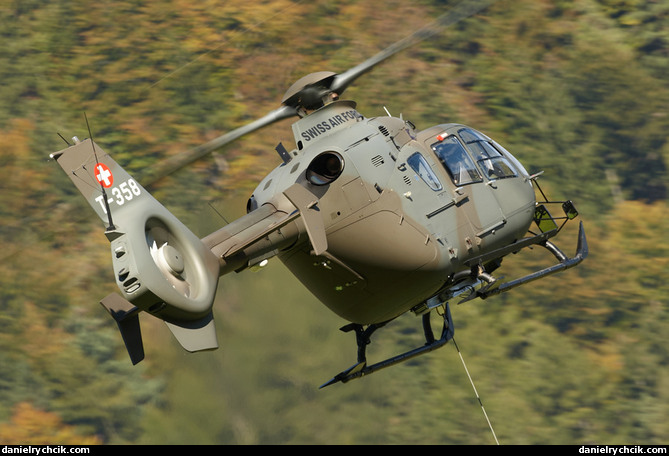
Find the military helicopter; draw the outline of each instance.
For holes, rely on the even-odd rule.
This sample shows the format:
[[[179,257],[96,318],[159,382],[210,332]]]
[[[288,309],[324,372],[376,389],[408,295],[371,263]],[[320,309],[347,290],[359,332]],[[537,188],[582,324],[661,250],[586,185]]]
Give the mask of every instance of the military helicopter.
[[[572,201],[549,201],[533,176],[501,145],[475,128],[455,123],[441,124],[420,130],[403,117],[366,117],[356,109],[356,103],[339,97],[359,77],[398,52],[483,9],[486,4],[470,2],[441,16],[435,23],[390,46],[368,60],[342,73],[316,72],[299,79],[286,92],[279,108],[259,119],[157,167],[140,182],[125,171],[90,136],[52,155],[104,223],[106,236],[110,242],[114,275],[120,291],[100,300],[117,323],[133,365],[145,358],[138,313],[144,312],[163,320],[184,349],[193,352],[218,348],[212,308],[220,275],[263,267],[272,256],[278,258],[323,304],[349,323],[341,330],[354,333],[358,352],[355,363],[321,386],[352,380],[441,347],[453,338],[454,330],[449,303],[489,297],[579,264],[589,253],[581,221],[576,254],[570,258],[549,240],[578,214]],[[296,148],[289,152],[282,144],[276,146],[281,163],[261,181],[247,202],[247,214],[200,239],[146,191],[146,186],[246,134],[289,117],[298,117],[292,125]],[[367,364],[366,348],[373,333],[407,311],[421,317],[426,344],[377,363]],[[555,256],[557,263],[506,283],[493,275],[506,256],[531,246],[543,246]],[[434,336],[429,319],[433,310],[444,320],[440,336]],[[560,205],[564,215],[554,216],[548,209]]]

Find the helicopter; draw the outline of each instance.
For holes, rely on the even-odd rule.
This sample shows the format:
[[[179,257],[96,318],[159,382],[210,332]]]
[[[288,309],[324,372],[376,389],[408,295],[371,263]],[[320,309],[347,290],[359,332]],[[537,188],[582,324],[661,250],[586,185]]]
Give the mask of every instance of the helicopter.
[[[358,78],[397,53],[484,9],[488,2],[469,2],[442,15],[431,25],[399,41],[364,62],[341,73],[322,71],[305,75],[286,90],[279,108],[252,122],[153,168],[141,178],[134,178],[94,141],[89,127],[89,139],[74,139],[66,148],[51,154],[106,227],[104,233],[110,243],[113,271],[118,290],[99,301],[116,322],[133,365],[145,358],[139,318],[142,311],[164,321],[180,345],[190,353],[218,348],[212,309],[220,276],[261,268],[274,256],[325,306],[349,323],[340,329],[354,334],[357,348],[356,362],[320,387],[350,381],[439,348],[452,339],[455,332],[449,304],[490,297],[577,265],[589,254],[582,221],[579,227],[577,252],[570,258],[551,241],[567,222],[579,216],[573,201],[549,201],[537,181],[541,173],[530,175],[519,161],[499,143],[477,129],[457,123],[440,124],[421,130],[400,116],[365,117],[354,102],[340,96]],[[147,191],[145,187],[235,140],[281,120],[298,117],[292,125],[295,147],[291,152],[280,143],[275,147],[281,163],[259,183],[247,202],[246,214],[200,239]],[[425,344],[371,365],[367,362],[366,348],[376,331],[407,312],[421,317]],[[493,275],[507,256],[536,245],[551,251],[557,263],[507,282]],[[444,320],[440,335],[435,335],[430,324],[433,311]]]

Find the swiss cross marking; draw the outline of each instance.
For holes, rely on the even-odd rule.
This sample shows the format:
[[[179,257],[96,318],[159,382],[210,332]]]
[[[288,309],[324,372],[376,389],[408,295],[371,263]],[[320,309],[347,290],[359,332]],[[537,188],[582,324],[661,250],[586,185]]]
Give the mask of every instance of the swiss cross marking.
[[[103,187],[108,188],[112,186],[113,182],[113,176],[110,170],[105,164],[101,163],[97,163],[95,166],[95,178]]]

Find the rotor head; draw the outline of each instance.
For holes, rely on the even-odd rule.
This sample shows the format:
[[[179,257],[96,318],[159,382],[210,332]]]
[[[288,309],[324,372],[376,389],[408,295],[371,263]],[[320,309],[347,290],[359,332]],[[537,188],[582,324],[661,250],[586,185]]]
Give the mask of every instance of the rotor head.
[[[282,100],[282,104],[298,109],[303,108],[309,110],[314,110],[322,107],[326,99],[334,93],[332,89],[332,84],[337,74],[333,72],[325,71],[321,71],[306,75],[294,83],[285,93]]]

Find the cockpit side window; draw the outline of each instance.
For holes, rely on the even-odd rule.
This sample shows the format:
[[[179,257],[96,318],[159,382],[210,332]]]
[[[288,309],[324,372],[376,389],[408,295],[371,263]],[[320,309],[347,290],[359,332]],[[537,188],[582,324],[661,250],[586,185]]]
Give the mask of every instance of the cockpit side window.
[[[442,186],[436,175],[434,173],[425,159],[419,152],[415,152],[406,160],[409,165],[416,173],[432,190],[437,191],[441,190]]]
[[[464,147],[456,137],[452,135],[432,145],[432,148],[444,166],[454,183],[458,186],[483,181],[472,159],[466,151]]]
[[[515,177],[517,173],[504,156],[493,144],[491,140],[483,135],[471,129],[461,129],[458,132],[475,158],[479,167],[486,177],[490,179],[498,179],[510,177]]]

